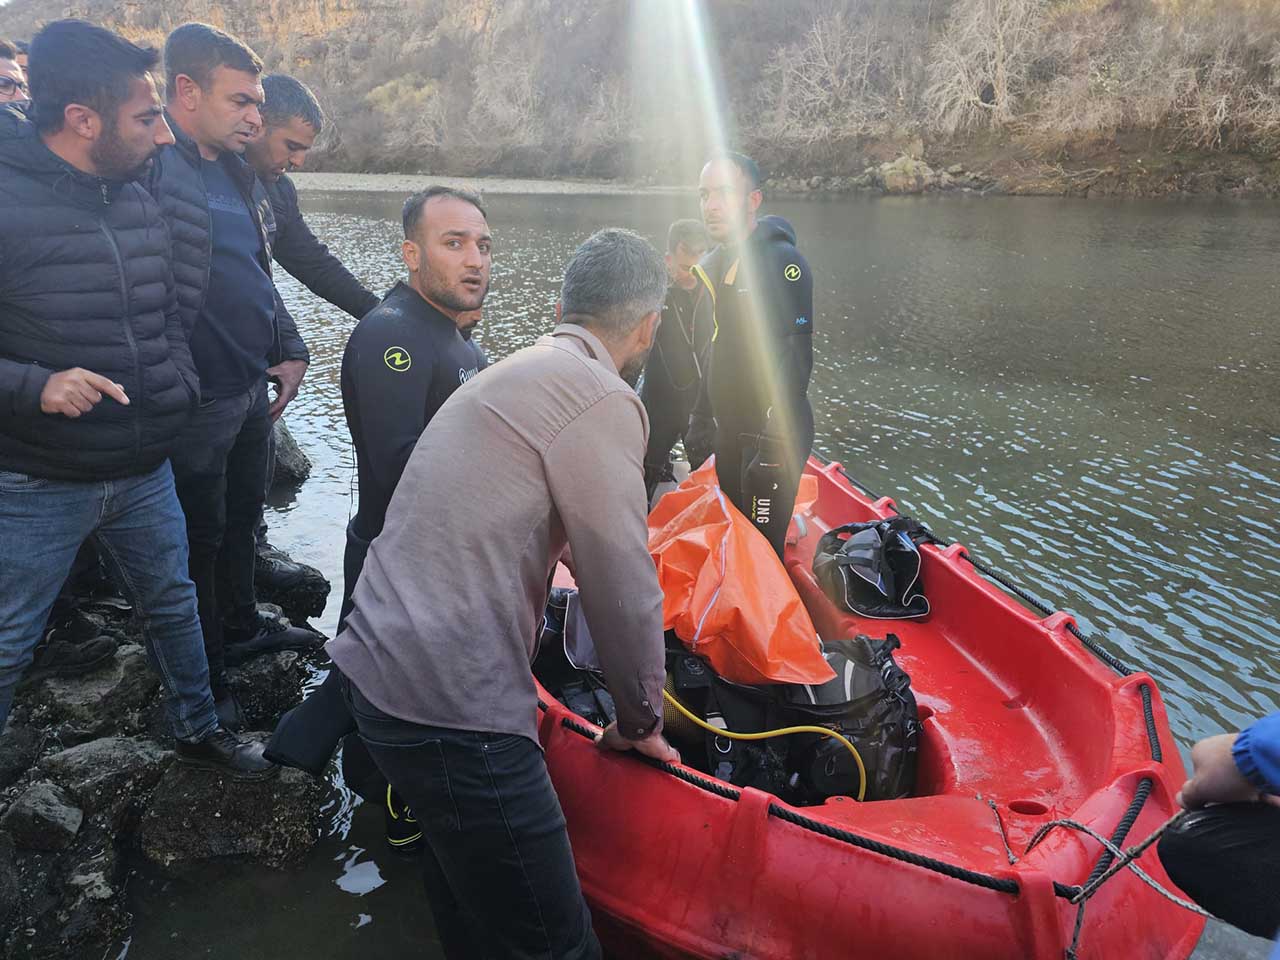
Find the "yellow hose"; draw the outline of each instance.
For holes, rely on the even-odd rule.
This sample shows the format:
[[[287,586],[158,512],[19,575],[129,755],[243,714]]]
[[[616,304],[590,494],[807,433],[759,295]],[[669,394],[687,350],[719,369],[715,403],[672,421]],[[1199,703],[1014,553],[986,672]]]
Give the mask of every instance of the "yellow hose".
[[[786,735],[804,733],[816,734],[832,738],[840,742],[853,756],[859,773],[860,782],[856,800],[864,801],[867,782],[867,775],[863,761],[857,749],[847,738],[836,732],[827,728],[818,726],[795,726],[754,733],[739,733],[721,729],[710,724],[690,711],[668,691],[664,689],[663,696],[682,716],[712,734],[734,740],[751,741],[761,740]]]

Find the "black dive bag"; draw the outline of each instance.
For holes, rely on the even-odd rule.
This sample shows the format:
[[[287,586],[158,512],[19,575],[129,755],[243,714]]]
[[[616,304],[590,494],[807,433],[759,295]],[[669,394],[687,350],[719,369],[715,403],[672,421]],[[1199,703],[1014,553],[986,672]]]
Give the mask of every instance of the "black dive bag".
[[[855,744],[867,771],[866,800],[897,799],[911,795],[915,786],[920,728],[916,702],[910,688],[910,678],[895,662],[893,652],[901,643],[891,634],[881,640],[863,636],[824,644],[824,656],[837,676],[823,685],[788,684],[749,686],[726,682],[691,654],[673,656],[669,671],[676,693],[689,706],[701,704],[703,716],[710,725],[735,732],[749,733],[795,726],[822,726],[837,732]],[[742,741],[708,733],[703,734],[709,773],[735,785],[757,787],[798,805],[821,803],[833,796],[856,796],[861,778],[852,755],[837,739],[816,734],[796,734],[759,741]]]
[[[924,526],[910,517],[899,516],[892,519],[850,524],[832,529],[820,539],[813,562],[814,574],[828,597],[841,608],[861,616],[874,619],[909,619],[927,616],[931,608],[923,592],[919,543],[932,542],[932,536]]]

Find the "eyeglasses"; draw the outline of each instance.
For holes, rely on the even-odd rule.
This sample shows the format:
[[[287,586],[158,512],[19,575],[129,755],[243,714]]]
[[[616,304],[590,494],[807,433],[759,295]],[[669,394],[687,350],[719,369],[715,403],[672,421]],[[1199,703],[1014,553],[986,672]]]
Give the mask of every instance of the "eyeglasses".
[[[0,77],[0,95],[6,96],[10,96],[16,91],[21,92],[24,96],[29,94],[29,87],[27,83],[7,77]]]

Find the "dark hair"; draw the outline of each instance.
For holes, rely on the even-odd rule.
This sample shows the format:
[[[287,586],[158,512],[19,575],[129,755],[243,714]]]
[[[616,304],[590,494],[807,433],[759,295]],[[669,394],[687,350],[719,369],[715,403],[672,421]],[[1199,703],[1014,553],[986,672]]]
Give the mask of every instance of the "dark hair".
[[[16,61],[19,51],[15,43],[2,38],[0,38],[0,59],[14,60]]]
[[[255,52],[239,39],[208,24],[193,22],[181,25],[170,33],[164,47],[167,93],[170,98],[176,95],[178,75],[187,75],[203,89],[208,88],[213,72],[219,67],[224,66],[234,70],[257,75],[262,72],[263,64]]]
[[[677,252],[678,245],[682,244],[691,251],[706,250],[710,243],[708,234],[704,225],[701,221],[694,219],[681,219],[672,223],[669,229],[667,241],[667,253],[672,254]]]
[[[724,151],[712,157],[710,162],[717,160],[725,160],[733,164],[742,174],[747,181],[751,190],[759,189],[762,183],[762,176],[759,166],[753,159],[742,153],[731,151]]]
[[[19,54],[29,54],[29,45],[28,41],[18,40],[11,41]]]
[[[562,317],[566,322],[580,322],[587,317],[606,334],[626,335],[646,316],[661,309],[669,287],[669,276],[660,256],[650,243],[634,231],[618,228],[609,228],[596,232],[576,250],[566,267],[560,294]]]
[[[129,98],[131,82],[156,68],[159,58],[156,49],[139,47],[114,32],[82,20],[67,19],[50,23],[32,40],[29,75],[36,127],[42,132],[56,132],[62,128],[66,106],[74,102],[96,110],[108,124],[114,123],[119,107]]]
[[[307,86],[292,76],[281,74],[272,74],[261,79],[266,98],[260,110],[266,126],[280,126],[297,117],[309,125],[319,134],[323,130],[324,116],[317,98]]]
[[[436,197],[452,197],[470,203],[487,218],[487,213],[479,196],[467,190],[439,185],[433,185],[409,197],[405,202],[402,212],[402,220],[405,238],[412,239],[423,217],[424,208],[428,201]]]

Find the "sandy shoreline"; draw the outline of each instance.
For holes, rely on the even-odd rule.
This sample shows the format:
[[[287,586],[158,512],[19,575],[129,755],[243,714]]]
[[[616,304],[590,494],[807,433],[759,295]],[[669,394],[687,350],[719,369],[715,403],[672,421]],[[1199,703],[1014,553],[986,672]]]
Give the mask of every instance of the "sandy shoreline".
[[[658,186],[606,181],[546,180],[491,177],[469,178],[435,176],[428,174],[389,174],[311,173],[301,172],[290,175],[300,191],[349,192],[383,192],[408,194],[432,184],[469,188],[488,195],[567,195],[580,196],[603,195],[675,195],[692,192],[692,187]]]

